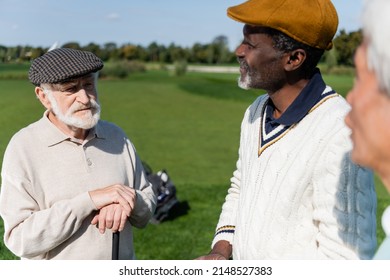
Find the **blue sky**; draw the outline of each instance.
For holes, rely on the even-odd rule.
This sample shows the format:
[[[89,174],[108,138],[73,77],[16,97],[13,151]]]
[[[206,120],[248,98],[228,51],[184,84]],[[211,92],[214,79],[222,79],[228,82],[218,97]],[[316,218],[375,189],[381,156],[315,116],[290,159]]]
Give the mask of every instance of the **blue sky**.
[[[62,44],[72,41],[84,45],[92,42],[99,44],[113,42],[119,45],[126,43],[139,44],[146,47],[153,41],[167,46],[171,43],[185,47],[191,46],[195,43],[209,44],[216,36],[225,35],[229,40],[230,49],[234,49],[242,39],[242,24],[234,21],[226,16],[227,7],[239,4],[244,0],[102,0],[0,0],[0,45],[10,46],[23,45],[49,47],[55,42]],[[364,0],[332,0],[339,14],[339,28],[348,31],[355,31],[360,27],[359,18]]]

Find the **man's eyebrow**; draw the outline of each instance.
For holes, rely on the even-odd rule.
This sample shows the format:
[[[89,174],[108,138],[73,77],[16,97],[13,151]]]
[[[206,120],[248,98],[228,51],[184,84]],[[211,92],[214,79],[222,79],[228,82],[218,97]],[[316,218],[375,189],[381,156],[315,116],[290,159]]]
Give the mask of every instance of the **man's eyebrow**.
[[[80,81],[91,80],[94,78],[93,75],[89,75],[81,77],[68,80],[60,84],[63,85],[73,85],[79,83]]]
[[[76,80],[71,80],[64,82],[57,85],[64,87],[71,85],[74,85],[78,83],[78,81]]]

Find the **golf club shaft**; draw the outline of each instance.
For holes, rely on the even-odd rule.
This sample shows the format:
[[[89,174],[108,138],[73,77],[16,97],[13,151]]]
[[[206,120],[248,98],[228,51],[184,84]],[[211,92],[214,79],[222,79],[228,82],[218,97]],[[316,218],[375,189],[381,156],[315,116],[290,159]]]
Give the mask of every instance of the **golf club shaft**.
[[[112,260],[118,260],[119,258],[119,239],[120,235],[119,231],[113,233],[112,250]]]

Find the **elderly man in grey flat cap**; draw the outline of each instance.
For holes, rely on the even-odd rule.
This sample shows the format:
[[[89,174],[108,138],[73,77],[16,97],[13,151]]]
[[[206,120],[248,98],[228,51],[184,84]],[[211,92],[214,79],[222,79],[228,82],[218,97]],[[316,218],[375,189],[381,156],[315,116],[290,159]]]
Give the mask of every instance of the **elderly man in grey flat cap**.
[[[132,226],[141,228],[146,226],[154,211],[156,199],[150,183],[146,179],[141,162],[131,142],[122,130],[113,124],[100,120],[100,109],[96,87],[98,71],[104,67],[102,61],[92,53],[73,49],[60,48],[51,51],[33,61],[29,73],[29,79],[35,86],[35,94],[46,110],[41,119],[22,129],[13,136],[5,152],[1,173],[2,181],[0,200],[0,214],[4,220],[5,230],[4,240],[7,247],[16,255],[24,259],[111,259],[112,245],[112,232],[121,231],[119,251],[119,259],[135,259],[133,244]]]

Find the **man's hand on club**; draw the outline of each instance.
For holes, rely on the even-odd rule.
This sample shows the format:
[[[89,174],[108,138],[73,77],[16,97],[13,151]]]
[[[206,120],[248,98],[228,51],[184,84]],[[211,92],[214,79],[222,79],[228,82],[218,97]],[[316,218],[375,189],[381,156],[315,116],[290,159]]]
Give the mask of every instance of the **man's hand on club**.
[[[119,204],[124,210],[127,216],[130,216],[130,214],[135,205],[136,193],[134,189],[120,184],[116,184],[103,188],[94,190],[89,192],[90,197],[98,210],[99,210],[108,205],[113,204]]]
[[[97,225],[100,233],[103,234],[105,233],[106,229],[111,229],[112,232],[122,231],[123,230],[128,217],[127,214],[124,210],[121,205],[117,204],[110,204],[110,205],[103,207],[94,217],[91,222],[92,225]]]
[[[106,229],[110,229],[114,232],[123,230],[128,217],[130,216],[132,211],[135,206],[136,197],[136,193],[134,189],[120,184],[116,184],[100,189],[94,190],[89,192],[90,196],[96,207],[100,211],[92,218],[91,224],[96,225],[101,233],[104,234]]]

